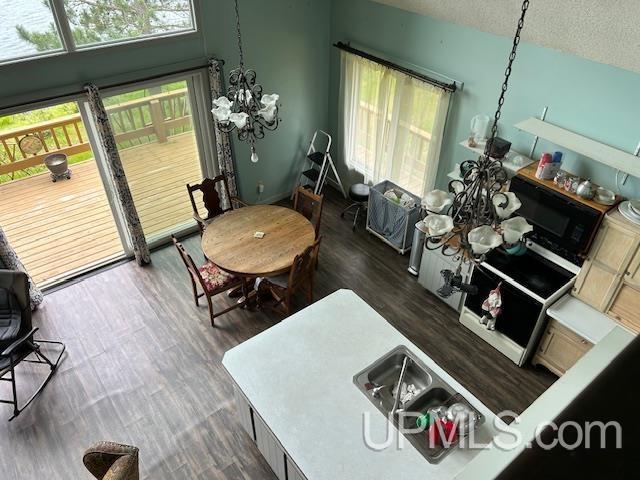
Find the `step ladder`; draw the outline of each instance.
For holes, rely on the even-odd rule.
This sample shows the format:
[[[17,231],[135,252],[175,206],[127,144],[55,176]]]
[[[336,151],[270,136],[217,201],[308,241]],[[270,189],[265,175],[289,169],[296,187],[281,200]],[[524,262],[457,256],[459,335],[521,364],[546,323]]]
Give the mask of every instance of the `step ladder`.
[[[330,153],[330,149],[332,142],[332,136],[321,130],[316,130],[310,143],[305,160],[306,164],[305,167],[309,167],[302,171],[298,178],[297,186],[303,186],[307,185],[312,187],[314,193],[318,195],[322,192],[330,170],[345,199],[347,196]],[[326,146],[324,151],[316,149],[316,139],[320,142],[318,135],[326,139]]]

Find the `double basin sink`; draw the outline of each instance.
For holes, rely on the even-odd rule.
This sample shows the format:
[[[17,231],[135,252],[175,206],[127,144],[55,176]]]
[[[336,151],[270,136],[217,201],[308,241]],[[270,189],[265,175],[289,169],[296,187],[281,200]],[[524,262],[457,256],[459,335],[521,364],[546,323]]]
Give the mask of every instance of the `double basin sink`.
[[[457,442],[453,442],[448,448],[437,446],[430,448],[426,431],[416,431],[416,417],[434,407],[443,406],[448,407],[455,403],[462,403],[475,412],[478,419],[475,425],[476,429],[484,420],[483,416],[461,395],[454,390],[404,346],[398,346],[353,377],[354,382],[381,413],[388,417],[404,436],[429,463],[438,463],[456,447]],[[404,404],[400,403],[396,405],[394,397],[406,358],[408,358],[402,382],[407,385],[414,384],[416,394]],[[392,415],[395,404],[397,409]]]

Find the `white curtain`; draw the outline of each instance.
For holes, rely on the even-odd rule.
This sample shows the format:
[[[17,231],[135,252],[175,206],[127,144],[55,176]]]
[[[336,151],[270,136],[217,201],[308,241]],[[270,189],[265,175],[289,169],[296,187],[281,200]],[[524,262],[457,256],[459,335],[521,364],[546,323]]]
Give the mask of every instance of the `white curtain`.
[[[348,166],[363,174],[366,182],[376,183],[387,179],[421,197],[434,188],[443,134],[449,106],[450,92],[353,54],[341,51],[341,110],[340,114],[343,154]]]

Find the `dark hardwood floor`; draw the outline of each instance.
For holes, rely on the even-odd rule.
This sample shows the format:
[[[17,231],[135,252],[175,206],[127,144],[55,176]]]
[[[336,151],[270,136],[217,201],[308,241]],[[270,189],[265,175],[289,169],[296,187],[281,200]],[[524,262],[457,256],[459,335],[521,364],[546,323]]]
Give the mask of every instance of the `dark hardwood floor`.
[[[3,419],[10,417],[10,407],[0,406],[0,479],[74,479],[91,478],[82,465],[82,451],[94,441],[111,440],[137,445],[141,452],[141,476],[150,479],[269,479],[276,478],[236,420],[230,382],[220,362],[225,351],[277,323],[280,317],[263,312],[236,310],[217,319],[217,328],[210,327],[206,306],[194,307],[187,274],[173,246],[153,252],[153,265],[141,269],[131,262],[105,271],[47,295],[41,309],[35,315],[33,323],[41,328],[42,336],[64,340],[69,352],[54,378],[34,404],[10,424]],[[552,384],[554,378],[549,372],[516,366],[457,322],[457,314],[422,288],[406,269],[409,260],[361,229],[352,234],[349,222],[338,217],[346,201],[330,190],[323,215],[322,229],[323,239],[315,292],[317,300],[343,287],[353,290],[495,412],[508,409],[519,413]],[[198,237],[191,237],[184,242],[195,258],[200,258]],[[19,378],[25,387],[35,375],[31,369],[23,369]],[[358,348],[358,339],[353,339],[354,349]],[[229,300],[221,298],[217,306]]]

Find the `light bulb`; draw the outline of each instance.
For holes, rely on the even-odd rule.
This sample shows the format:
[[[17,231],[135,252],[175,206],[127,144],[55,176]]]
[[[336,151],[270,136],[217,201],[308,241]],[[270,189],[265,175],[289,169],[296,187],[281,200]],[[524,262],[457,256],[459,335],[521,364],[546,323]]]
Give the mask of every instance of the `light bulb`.
[[[259,160],[259,158],[254,148],[252,148],[251,158],[251,162],[253,163],[257,163]]]

